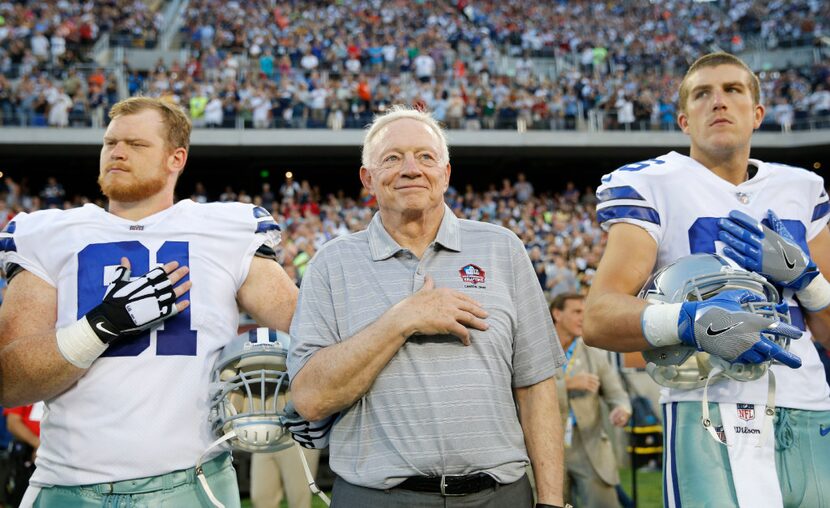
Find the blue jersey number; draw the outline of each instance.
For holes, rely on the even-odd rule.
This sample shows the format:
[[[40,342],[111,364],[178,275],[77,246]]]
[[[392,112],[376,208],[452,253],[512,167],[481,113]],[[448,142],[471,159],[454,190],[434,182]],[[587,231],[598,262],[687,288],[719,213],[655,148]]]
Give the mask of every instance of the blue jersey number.
[[[658,159],[647,159],[647,160],[631,163],[620,167],[615,171],[627,171],[634,172],[643,170],[652,166],[665,164],[665,161]],[[613,172],[605,175],[601,179],[602,183],[606,184],[610,182],[613,176]]]
[[[701,253],[716,253],[715,242],[718,238],[718,233],[719,229],[717,225],[719,218],[715,217],[700,217],[693,223],[688,232],[690,250],[692,254]],[[806,240],[806,229],[803,223],[797,220],[781,220],[792,236],[805,252],[809,252]],[[765,218],[762,222],[769,227],[770,226]]]
[[[634,172],[639,171],[654,165],[660,165],[665,164],[665,161],[658,159],[649,159],[642,161],[628,164],[618,168],[618,171],[630,171]]]
[[[718,228],[717,224],[718,218],[708,217],[703,217],[697,219],[690,228],[688,232],[690,249],[692,254],[701,253],[716,253],[715,242],[718,238]],[[809,252],[806,240],[806,229],[803,223],[797,220],[781,220],[792,236],[805,252]],[[805,321],[800,307],[790,305],[790,312],[792,324],[801,330],[806,331]],[[769,222],[765,219],[762,222],[769,227]]]
[[[106,288],[104,281],[105,267],[119,265],[122,257],[130,259],[132,273],[143,274],[150,270],[150,250],[138,241],[126,241],[88,245],[78,253],[78,315],[79,319],[102,301]],[[191,329],[190,307],[166,321],[156,330],[157,342],[155,354],[165,356],[195,356],[197,349],[197,332]],[[109,346],[102,356],[137,356],[150,346],[150,331],[130,339],[116,341]],[[156,262],[161,264],[177,260],[181,266],[189,266],[189,247],[187,242],[168,241],[163,244],[156,254]],[[183,281],[189,280],[189,276],[184,276]],[[188,293],[182,296],[187,299]]]

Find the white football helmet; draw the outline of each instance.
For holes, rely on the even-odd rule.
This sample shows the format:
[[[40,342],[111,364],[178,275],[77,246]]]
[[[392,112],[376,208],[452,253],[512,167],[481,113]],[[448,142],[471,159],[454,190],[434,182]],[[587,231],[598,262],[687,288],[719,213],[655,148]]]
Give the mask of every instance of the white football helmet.
[[[234,434],[228,441],[234,449],[252,452],[269,452],[278,451],[292,446],[291,434],[280,424],[280,417],[285,415],[285,407],[289,384],[286,361],[290,338],[286,333],[265,328],[256,328],[240,335],[224,347],[217,360],[212,373],[210,425],[215,435],[221,437]]]
[[[657,271],[649,280],[640,292],[639,297],[655,304],[705,300],[724,291],[739,289],[748,290],[760,296],[762,301],[743,304],[744,310],[768,318],[790,323],[789,311],[786,305],[778,305],[779,294],[775,287],[760,275],[747,271],[724,258],[714,254],[695,254],[683,257]],[[730,363],[724,359],[701,352],[692,346],[680,345],[655,348],[642,352],[647,364],[647,371],[655,381],[664,386],[682,389],[691,389],[703,387],[713,367],[717,365],[723,369],[723,375],[739,381],[748,381],[760,378],[767,370],[770,362],[755,364]],[[789,348],[789,339],[763,334],[767,338],[785,348]]]

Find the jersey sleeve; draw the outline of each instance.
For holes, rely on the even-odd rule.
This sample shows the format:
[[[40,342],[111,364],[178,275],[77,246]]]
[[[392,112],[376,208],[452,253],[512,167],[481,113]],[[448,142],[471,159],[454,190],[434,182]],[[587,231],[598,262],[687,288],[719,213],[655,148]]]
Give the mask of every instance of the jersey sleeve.
[[[264,245],[275,251],[281,240],[281,229],[271,214],[264,207],[255,206],[253,209],[253,214],[256,221],[256,231],[257,239],[263,242],[259,245]]]
[[[612,225],[622,222],[632,224],[640,227],[647,231],[659,244],[663,233],[663,222],[652,187],[644,176],[642,171],[632,171],[620,169],[602,177],[602,184],[597,190],[597,220],[604,230],[608,231]]]
[[[807,242],[816,237],[821,231],[825,229],[830,219],[830,200],[824,186],[824,182],[822,178],[816,177],[816,182],[813,186],[811,195],[812,199],[811,204],[812,212],[810,220],[807,226]]]
[[[32,215],[22,212],[15,216],[5,227],[0,235],[0,253],[4,273],[9,273],[14,265],[17,265],[41,278],[52,286],[56,285],[54,278],[48,272],[42,256],[47,255],[49,251],[48,246],[43,245],[45,238],[49,238],[48,232],[41,231],[43,225],[42,216]]]
[[[209,203],[192,205],[193,220],[208,220],[212,230],[207,234],[217,237],[213,242],[222,246],[226,258],[235,261],[230,267],[239,289],[247,278],[253,258],[262,246],[266,245],[272,250],[276,248],[280,240],[280,227],[268,211],[261,207],[240,203]]]

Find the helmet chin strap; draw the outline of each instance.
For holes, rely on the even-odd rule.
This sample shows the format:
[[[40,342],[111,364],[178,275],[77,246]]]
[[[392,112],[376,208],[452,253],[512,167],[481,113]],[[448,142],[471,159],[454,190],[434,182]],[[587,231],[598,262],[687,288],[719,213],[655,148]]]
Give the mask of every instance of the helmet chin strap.
[[[210,488],[203,471],[202,462],[209,451],[225,442],[237,437],[236,431],[233,430],[212,443],[199,458],[196,465],[196,473],[200,483],[207,496],[215,508],[225,508],[224,504],[217,499]],[[294,447],[299,455],[308,484],[310,490],[324,502],[326,506],[330,506],[330,500],[323,491],[319,489],[310,470],[310,468],[300,445],[294,441]]]
[[[295,440],[294,446],[300,457],[309,488],[313,494],[317,495],[325,504],[326,506],[330,506],[330,501],[326,494],[319,489],[310,470],[310,468],[300,445]]]
[[[202,455],[198,459],[195,470],[196,470],[197,477],[205,493],[215,508],[225,508],[224,504],[217,499],[210,488],[205,476],[202,466],[202,462],[209,451],[227,441],[236,437],[237,437],[235,430],[233,430],[211,443]]]
[[[776,385],[774,373],[771,368],[768,369],[769,377],[769,381],[767,398],[767,402],[765,410],[764,421],[762,425],[761,433],[755,447],[762,447],[764,442],[765,435],[771,431],[773,419],[775,412],[775,397]]]
[[[723,376],[724,368],[720,365],[714,365],[707,378],[703,390],[703,395],[701,404],[702,416],[702,424],[707,431],[712,437],[716,441],[727,446],[732,446],[720,440],[711,422],[708,401],[708,392],[709,384],[715,379]]]

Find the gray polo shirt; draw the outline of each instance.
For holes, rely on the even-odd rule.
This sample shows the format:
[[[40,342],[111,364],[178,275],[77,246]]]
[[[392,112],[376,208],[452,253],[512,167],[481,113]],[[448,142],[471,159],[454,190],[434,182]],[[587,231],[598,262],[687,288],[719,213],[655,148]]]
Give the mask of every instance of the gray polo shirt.
[[[487,331],[471,330],[472,345],[466,348],[456,336],[411,337],[386,366],[367,393],[344,413],[333,429],[330,444],[330,464],[333,471],[350,483],[373,488],[391,488],[410,476],[487,472],[503,483],[513,482],[523,476],[528,459],[511,388],[529,386],[552,377],[565,360],[541,289],[522,242],[510,230],[492,224],[457,219],[447,207],[436,238],[420,259],[399,246],[385,230],[378,212],[366,230],[327,242],[310,262],[302,282],[297,310],[291,326],[292,340],[288,362],[291,379],[318,350],[351,338],[390,308],[423,286],[425,274],[434,277],[436,287],[447,287],[464,292],[481,302],[489,314]]]

